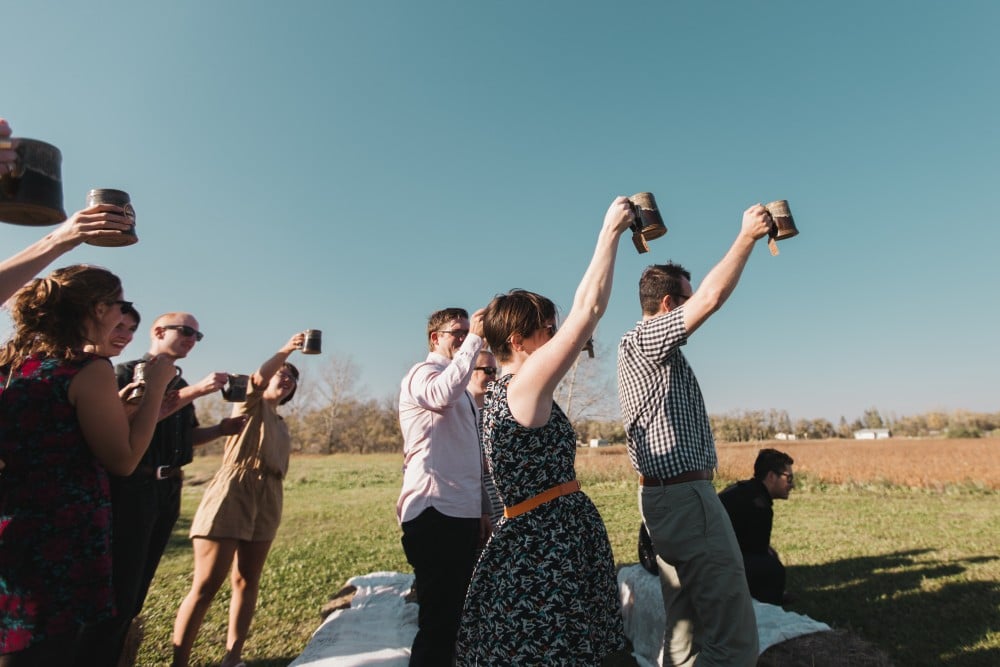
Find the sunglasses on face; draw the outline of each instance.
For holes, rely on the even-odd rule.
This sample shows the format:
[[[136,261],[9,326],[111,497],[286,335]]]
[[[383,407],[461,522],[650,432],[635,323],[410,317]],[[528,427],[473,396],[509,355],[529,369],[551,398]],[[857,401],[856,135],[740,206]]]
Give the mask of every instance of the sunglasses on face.
[[[473,371],[480,371],[489,376],[495,376],[497,373],[497,367],[490,366],[488,367],[474,367]]]
[[[469,334],[469,330],[465,329],[456,329],[454,330],[437,330],[438,333],[451,335],[453,337],[457,340],[464,340],[467,336]]]
[[[201,341],[205,337],[203,333],[187,325],[164,325],[162,328],[170,330],[175,330],[185,337],[195,337],[196,341]]]

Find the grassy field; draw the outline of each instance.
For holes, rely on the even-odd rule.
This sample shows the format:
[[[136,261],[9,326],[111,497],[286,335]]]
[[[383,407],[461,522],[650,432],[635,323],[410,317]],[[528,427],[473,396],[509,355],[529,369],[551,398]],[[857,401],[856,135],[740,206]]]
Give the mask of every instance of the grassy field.
[[[917,441],[893,441],[891,449],[877,449],[887,443],[770,443],[795,457],[797,489],[788,502],[777,503],[773,542],[788,567],[789,588],[800,598],[790,609],[857,634],[887,652],[898,667],[1000,665],[1000,441],[941,441],[937,447],[924,447]],[[410,571],[400,547],[394,508],[399,486],[401,456],[397,455],[294,457],[286,484],[285,519],[265,569],[260,604],[244,655],[250,667],[284,667],[298,655],[320,622],[319,608],[352,576],[380,570]],[[146,636],[137,661],[141,665],[169,665],[171,631],[176,608],[189,587],[192,561],[187,529],[207,479],[219,464],[219,457],[203,457],[188,467],[182,516],[155,579],[144,613]],[[635,476],[621,447],[580,450],[577,467],[583,485],[602,513],[618,563],[635,563],[638,522]],[[220,591],[194,649],[192,665],[217,665],[224,652],[229,585]],[[720,486],[737,477],[745,477],[759,445],[720,445]],[[952,474],[968,459],[981,474]],[[853,458],[867,473],[841,470]],[[911,469],[928,472],[926,484],[911,474]]]

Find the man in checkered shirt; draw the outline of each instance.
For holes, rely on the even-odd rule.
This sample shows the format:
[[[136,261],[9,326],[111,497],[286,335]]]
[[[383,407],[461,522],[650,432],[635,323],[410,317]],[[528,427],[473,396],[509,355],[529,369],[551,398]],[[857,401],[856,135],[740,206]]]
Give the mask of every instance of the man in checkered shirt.
[[[679,347],[725,302],[735,288],[757,240],[767,236],[774,222],[764,207],[758,204],[744,211],[740,232],[726,255],[706,276],[698,290],[692,291],[689,272],[674,263],[647,267],[640,280],[641,321],[621,338],[618,357],[618,383],[629,455],[640,477],[639,501],[642,518],[651,536],[657,556],[667,621],[660,663],[667,665],[717,665],[727,667],[757,664],[758,646],[756,623],[739,548],[732,525],[711,483],[717,463],[714,441],[699,384]]]

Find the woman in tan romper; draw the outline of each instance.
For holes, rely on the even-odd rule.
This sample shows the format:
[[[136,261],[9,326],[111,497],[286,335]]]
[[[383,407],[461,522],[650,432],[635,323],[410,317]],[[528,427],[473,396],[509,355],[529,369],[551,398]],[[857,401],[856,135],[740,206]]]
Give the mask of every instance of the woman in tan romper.
[[[251,377],[245,402],[235,405],[233,415],[247,418],[242,431],[227,440],[221,467],[209,484],[193,520],[190,532],[194,554],[194,571],[192,588],[178,610],[173,633],[173,666],[187,666],[194,642],[208,608],[230,569],[232,590],[226,653],[221,667],[243,666],[241,655],[255,609],[263,567],[280,522],[282,509],[282,482],[287,470],[291,445],[289,430],[277,411],[277,407],[291,399],[296,389],[299,372],[287,360],[291,352],[302,349],[305,333],[297,333]]]

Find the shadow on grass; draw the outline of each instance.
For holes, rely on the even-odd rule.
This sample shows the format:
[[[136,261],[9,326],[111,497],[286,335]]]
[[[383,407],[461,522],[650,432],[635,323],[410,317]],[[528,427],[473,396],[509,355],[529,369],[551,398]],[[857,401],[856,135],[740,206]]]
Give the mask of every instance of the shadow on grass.
[[[1000,583],[987,581],[962,581],[962,575],[974,564],[1000,560],[1000,556],[944,561],[931,559],[932,549],[894,552],[884,555],[846,559],[813,566],[789,566],[788,587],[799,599],[788,610],[809,615],[834,627],[852,631],[885,650],[899,667],[942,665],[954,667],[994,666],[1000,664],[1000,652],[995,647],[975,649],[989,633],[999,633]]]
[[[182,514],[175,524],[164,553],[167,554],[176,551],[191,551],[191,541],[188,536],[192,520],[192,517],[187,517]]]

